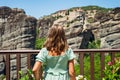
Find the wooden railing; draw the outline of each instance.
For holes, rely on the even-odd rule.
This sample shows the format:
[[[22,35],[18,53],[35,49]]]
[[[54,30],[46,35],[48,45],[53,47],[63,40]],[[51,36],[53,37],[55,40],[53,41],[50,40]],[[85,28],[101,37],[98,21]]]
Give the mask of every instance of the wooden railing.
[[[111,54],[111,59],[114,63],[115,53],[119,53],[120,55],[120,49],[76,49],[78,50],[74,50],[74,53],[79,55],[78,58],[80,62],[79,65],[80,63],[80,75],[84,75],[84,54],[87,54],[85,53],[89,54],[90,58],[90,80],[95,80],[94,73],[95,69],[94,62],[95,61],[94,58],[94,54],[98,54],[99,52],[100,56],[100,61],[101,65],[100,63],[101,71],[101,80],[103,76],[104,76],[103,71],[105,67],[105,54],[108,53],[106,54]],[[23,54],[27,54],[27,68],[30,69],[31,69],[31,60],[30,56],[33,54],[38,54],[40,50],[0,50],[0,56],[3,55],[7,56],[6,57],[6,62],[5,60],[6,68],[6,80],[10,80],[10,56],[11,54],[15,54],[16,55],[16,59],[17,75],[17,80],[19,80],[20,77],[19,72],[21,69],[21,59],[20,55]]]

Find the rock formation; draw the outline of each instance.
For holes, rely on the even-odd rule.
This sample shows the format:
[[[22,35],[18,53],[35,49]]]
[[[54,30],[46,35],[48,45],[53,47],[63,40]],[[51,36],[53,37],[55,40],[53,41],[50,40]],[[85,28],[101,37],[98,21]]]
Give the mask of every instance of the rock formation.
[[[8,7],[0,7],[0,49],[24,49],[22,48],[30,49],[34,49],[35,42],[35,38],[36,22],[37,20],[33,17],[27,16],[24,11],[25,10],[14,8],[16,9],[12,9]]]
[[[4,6],[2,7],[0,7],[0,50],[7,50],[20,49],[18,50],[25,49],[34,49],[35,45],[36,28],[37,22],[36,24],[37,20],[33,17],[31,17],[26,15],[24,10],[16,8],[12,9],[8,7]],[[15,60],[16,56],[14,55],[9,56],[11,57],[11,62],[10,60],[11,66],[11,79],[14,80],[16,76],[17,75],[13,75],[17,73],[15,72],[16,68],[16,58]],[[0,74],[5,72],[5,65],[4,63],[6,59],[7,58],[1,55],[0,56]],[[23,70],[26,66],[27,60],[26,60],[27,58],[25,54],[23,57],[22,55],[22,63],[21,63]]]
[[[101,48],[120,48],[120,8],[116,8],[106,13],[97,13],[93,16],[94,22],[92,23],[88,23],[86,27],[88,27],[85,29],[91,29],[95,37],[95,39],[100,39],[101,41]]]
[[[57,12],[47,16],[39,20],[38,19],[39,23],[43,23],[42,20],[44,19],[48,20],[48,18],[46,17],[52,17],[55,19],[53,20],[52,20],[51,24],[62,24],[64,27],[66,32],[66,36],[69,44],[73,49],[78,48],[87,48],[89,42],[92,42],[94,40],[101,40],[101,48],[119,48],[120,46],[120,41],[119,37],[120,31],[120,9],[119,7],[112,10],[112,9],[107,11],[107,12],[101,10],[92,9],[94,10],[87,10],[85,11],[79,7],[75,8],[72,8],[67,10],[63,10],[57,11]],[[49,27],[48,26],[44,27],[45,26],[39,26],[38,24],[38,27],[40,31],[40,35],[39,38],[47,36],[45,35],[43,35],[47,33]]]
[[[85,12],[80,8],[74,8],[76,9],[66,10],[62,10],[52,14],[53,15],[50,15],[39,20],[38,19],[39,23],[44,23],[45,21],[43,22],[41,22],[45,19],[47,19],[46,22],[48,19],[48,17],[51,17],[55,20],[52,20],[51,24],[59,24],[63,25],[65,30],[68,43],[69,44],[71,48],[75,49],[75,48],[79,49],[77,48],[86,48],[83,43],[82,46],[80,46],[83,38],[84,36],[82,35],[86,34],[87,30],[86,32],[85,30],[85,34],[83,31],[84,31],[85,17]],[[50,27],[52,26],[44,26],[45,25],[39,26],[38,24],[38,27],[40,31],[40,34],[39,32],[40,36],[38,37],[42,38],[40,37],[46,37],[45,33],[46,35],[48,31],[48,29]],[[86,39],[88,41],[84,43],[87,43],[86,47],[88,45],[89,41],[90,40]],[[90,37],[90,35],[92,34],[87,34],[88,36],[86,37]],[[94,39],[93,37],[94,37],[93,35],[92,37],[92,38],[89,39]],[[91,31],[89,29],[88,33]]]

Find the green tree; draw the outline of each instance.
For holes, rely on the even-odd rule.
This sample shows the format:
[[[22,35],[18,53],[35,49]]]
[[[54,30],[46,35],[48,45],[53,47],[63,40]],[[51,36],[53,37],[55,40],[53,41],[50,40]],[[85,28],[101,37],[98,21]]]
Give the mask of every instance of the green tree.
[[[37,38],[35,44],[35,49],[41,49],[42,48],[45,41],[45,38]]]
[[[96,40],[92,42],[89,42],[88,48],[91,49],[99,49],[100,47],[101,41],[100,40]]]

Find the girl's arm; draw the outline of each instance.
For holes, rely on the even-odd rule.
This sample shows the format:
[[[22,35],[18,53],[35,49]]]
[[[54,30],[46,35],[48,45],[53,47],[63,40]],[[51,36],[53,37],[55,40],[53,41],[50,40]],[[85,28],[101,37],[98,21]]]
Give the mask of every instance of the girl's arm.
[[[42,79],[42,62],[38,61],[36,61],[32,70],[33,72],[33,74],[35,78],[35,80],[39,80]]]
[[[70,80],[76,80],[74,67],[74,59],[73,59],[69,61],[68,64],[69,70]]]

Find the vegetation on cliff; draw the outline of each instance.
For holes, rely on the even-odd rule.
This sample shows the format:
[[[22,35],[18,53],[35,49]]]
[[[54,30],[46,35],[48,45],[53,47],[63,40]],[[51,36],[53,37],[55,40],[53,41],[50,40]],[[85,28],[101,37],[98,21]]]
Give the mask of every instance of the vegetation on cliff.
[[[96,10],[100,11],[107,12],[110,10],[112,10],[112,8],[106,8],[98,6],[91,5],[89,6],[84,6],[80,8],[86,11],[89,10]]]

